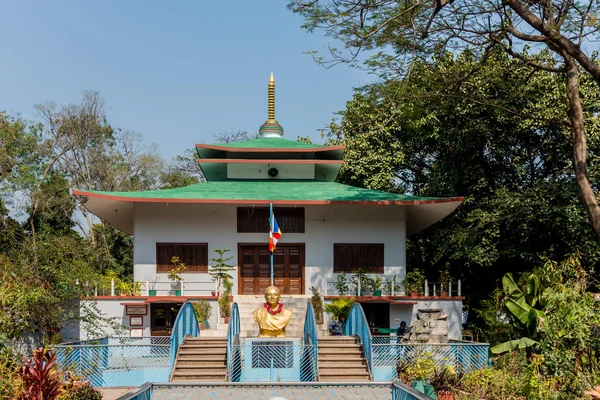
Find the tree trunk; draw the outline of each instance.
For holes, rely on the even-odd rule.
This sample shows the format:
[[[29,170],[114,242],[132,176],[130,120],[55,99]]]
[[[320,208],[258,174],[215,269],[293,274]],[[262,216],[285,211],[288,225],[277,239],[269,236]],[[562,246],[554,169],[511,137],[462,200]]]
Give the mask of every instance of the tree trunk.
[[[571,124],[574,157],[573,161],[576,180],[583,204],[596,235],[600,240],[600,211],[597,200],[589,182],[588,178],[586,158],[587,158],[587,150],[583,111],[581,101],[579,94],[579,71],[576,62],[571,56],[563,54],[567,71],[567,76],[566,87],[570,110],[569,116]]]

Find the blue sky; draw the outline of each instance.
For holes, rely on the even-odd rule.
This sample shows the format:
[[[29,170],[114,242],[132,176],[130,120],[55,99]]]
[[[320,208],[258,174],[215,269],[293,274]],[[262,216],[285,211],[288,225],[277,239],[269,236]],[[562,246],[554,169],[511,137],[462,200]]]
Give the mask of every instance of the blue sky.
[[[233,1],[146,1],[138,0],[116,1],[33,1],[22,0],[3,3],[0,33],[3,60],[0,64],[0,109],[31,119],[36,118],[34,104],[47,101],[63,104],[79,101],[82,92],[88,89],[99,90],[106,103],[112,126],[141,133],[146,143],[157,143],[163,156],[168,159],[197,143],[213,142],[213,135],[218,132],[241,130],[256,132],[266,118],[267,86],[270,72],[274,73],[276,82],[277,118],[285,130],[285,137],[309,136],[316,141],[320,141],[317,130],[327,125],[335,112],[341,110],[352,96],[353,88],[369,83],[373,79],[364,72],[343,66],[327,70],[315,63],[304,51],[323,50],[330,41],[319,32],[309,34],[300,28],[301,18],[287,10],[285,0]]]

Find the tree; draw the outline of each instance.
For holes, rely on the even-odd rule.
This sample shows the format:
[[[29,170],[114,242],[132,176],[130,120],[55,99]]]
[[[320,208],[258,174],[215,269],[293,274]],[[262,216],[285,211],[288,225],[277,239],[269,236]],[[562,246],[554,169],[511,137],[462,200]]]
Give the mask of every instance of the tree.
[[[373,70],[384,77],[410,77],[416,61],[426,62],[446,52],[467,50],[478,56],[480,64],[484,64],[492,50],[499,48],[522,63],[539,71],[545,71],[559,75],[564,82],[563,96],[568,99],[567,122],[571,135],[572,166],[581,199],[595,233],[600,239],[600,209],[588,175],[586,122],[580,92],[580,68],[596,83],[600,85],[600,63],[586,52],[586,46],[599,37],[599,24],[597,19],[600,3],[593,0],[546,0],[538,1],[516,0],[467,0],[459,2],[452,0],[434,0],[423,3],[419,0],[400,2],[393,0],[366,1],[362,0],[289,0],[288,7],[305,18],[304,28],[309,30],[324,29],[327,35],[343,43],[345,51],[331,47],[329,60],[316,55],[317,61],[329,66],[343,62]],[[519,108],[509,106],[506,111],[519,114]],[[401,87],[398,96],[403,93]]]
[[[394,80],[372,84],[357,91],[342,113],[341,123],[333,126],[329,142],[346,144],[345,159],[338,178],[340,182],[372,189],[408,193],[421,196],[467,196],[462,206],[432,228],[409,237],[407,245],[407,265],[425,271],[430,277],[449,266],[451,275],[462,279],[471,307],[476,308],[495,289],[495,282],[508,272],[515,273],[534,270],[542,256],[558,260],[577,251],[583,255],[585,265],[594,266],[600,259],[600,246],[582,208],[569,159],[569,128],[557,121],[568,106],[562,92],[560,76],[543,71],[536,71],[496,50],[477,71],[473,71],[480,60],[469,52],[458,55],[447,54],[431,63],[415,63],[411,76],[400,83]],[[582,96],[588,129],[595,138],[598,127],[594,124],[594,114],[599,111],[600,88],[587,77],[582,79]],[[598,178],[597,160],[600,142],[590,141],[591,178]],[[510,107],[520,109],[519,113],[507,112]],[[401,85],[404,95],[397,95]]]
[[[156,145],[146,146],[141,142],[141,136],[131,132],[116,130],[109,124],[104,109],[104,101],[96,91],[86,91],[80,104],[72,104],[58,108],[54,103],[39,104],[37,108],[43,120],[43,135],[50,145],[51,158],[56,160],[56,166],[67,178],[71,187],[86,190],[126,191],[151,189],[159,186],[158,177],[164,166],[156,151]],[[98,221],[82,204],[78,204],[78,210],[85,218],[85,227],[77,221],[82,233],[90,238],[91,242],[95,241],[93,225]]]

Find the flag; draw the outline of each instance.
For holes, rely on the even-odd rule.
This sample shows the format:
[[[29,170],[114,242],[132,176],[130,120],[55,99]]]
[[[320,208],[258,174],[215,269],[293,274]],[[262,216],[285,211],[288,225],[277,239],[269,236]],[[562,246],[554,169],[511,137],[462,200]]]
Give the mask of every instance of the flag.
[[[270,223],[270,229],[269,246],[269,250],[270,252],[274,252],[276,248],[276,245],[279,240],[282,236],[282,233],[273,214],[271,210]]]

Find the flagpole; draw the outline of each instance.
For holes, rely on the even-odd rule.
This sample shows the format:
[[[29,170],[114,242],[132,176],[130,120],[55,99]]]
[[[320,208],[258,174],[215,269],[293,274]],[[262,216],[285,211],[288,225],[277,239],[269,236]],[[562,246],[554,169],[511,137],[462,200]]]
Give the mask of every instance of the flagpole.
[[[274,260],[274,253],[272,250],[270,253],[270,278],[271,286],[275,285],[274,284],[274,264],[273,266]],[[273,210],[272,203],[270,203],[270,225],[271,223],[270,231],[274,230],[273,229]]]

